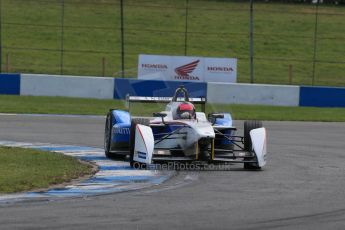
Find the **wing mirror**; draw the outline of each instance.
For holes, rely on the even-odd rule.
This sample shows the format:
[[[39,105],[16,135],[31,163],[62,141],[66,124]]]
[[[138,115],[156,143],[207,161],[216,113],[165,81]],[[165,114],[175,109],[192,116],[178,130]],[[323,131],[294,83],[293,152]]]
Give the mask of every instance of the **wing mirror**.
[[[165,117],[168,115],[165,113],[153,113],[153,116],[156,117],[161,117],[163,125],[164,123],[165,125],[164,118]]]
[[[167,116],[167,114],[165,113],[153,113],[153,116],[156,117],[162,117],[163,118]]]
[[[224,118],[224,114],[218,113],[213,113],[208,115],[208,119],[212,124],[213,125],[214,125],[217,119],[220,118],[220,119]]]

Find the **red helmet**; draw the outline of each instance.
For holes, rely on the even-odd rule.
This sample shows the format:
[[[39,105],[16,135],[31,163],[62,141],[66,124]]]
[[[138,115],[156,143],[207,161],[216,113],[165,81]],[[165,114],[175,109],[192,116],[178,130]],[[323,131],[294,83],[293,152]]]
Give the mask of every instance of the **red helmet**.
[[[185,103],[182,103],[178,106],[176,116],[177,114],[177,119],[191,119],[195,118],[195,109],[193,105],[193,104],[187,102],[183,102]]]

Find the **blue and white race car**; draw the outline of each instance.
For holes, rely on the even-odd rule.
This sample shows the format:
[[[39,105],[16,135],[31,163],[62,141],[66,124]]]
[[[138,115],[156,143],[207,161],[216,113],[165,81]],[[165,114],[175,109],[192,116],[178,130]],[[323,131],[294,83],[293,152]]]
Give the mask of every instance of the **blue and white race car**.
[[[202,98],[190,98],[186,89],[182,86],[176,90],[175,95],[171,98],[146,97],[128,96],[127,101],[129,108],[131,102],[168,102],[165,111],[154,113],[152,118],[144,117],[132,117],[129,111],[111,109],[107,115],[105,129],[104,147],[106,156],[111,157],[118,155],[129,155],[130,163],[132,167],[143,165],[150,165],[159,162],[166,162],[170,161],[190,163],[197,162],[218,164],[243,163],[245,169],[261,169],[266,163],[266,130],[262,125],[262,121],[245,121],[244,126],[244,136],[236,136],[236,129],[232,123],[232,116],[228,113],[211,113],[206,117],[204,112],[196,112],[194,104],[202,104],[202,110],[205,110],[206,99]]]

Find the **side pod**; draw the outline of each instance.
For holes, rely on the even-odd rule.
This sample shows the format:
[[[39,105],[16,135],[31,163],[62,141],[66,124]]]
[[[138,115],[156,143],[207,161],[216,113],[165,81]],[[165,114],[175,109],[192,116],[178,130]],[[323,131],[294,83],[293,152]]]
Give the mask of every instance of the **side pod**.
[[[256,155],[258,163],[258,166],[261,167],[265,165],[266,164],[267,144],[267,136],[266,129],[264,128],[258,128],[250,131],[250,135],[254,152]]]
[[[152,162],[152,157],[154,149],[154,138],[153,133],[151,128],[147,126],[138,124],[136,127],[135,134],[135,143],[133,159],[134,161],[147,164],[151,164]]]

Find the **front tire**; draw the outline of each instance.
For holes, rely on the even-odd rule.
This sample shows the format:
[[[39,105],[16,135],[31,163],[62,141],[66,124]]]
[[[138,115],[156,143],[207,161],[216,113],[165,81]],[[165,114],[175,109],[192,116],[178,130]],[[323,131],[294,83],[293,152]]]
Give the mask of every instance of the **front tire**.
[[[250,136],[250,131],[254,129],[263,127],[262,122],[262,121],[253,120],[251,121],[245,121],[244,124],[244,150],[250,152],[252,151],[252,142]],[[262,168],[257,164],[259,163],[244,163],[244,169],[256,170],[260,170]]]
[[[112,155],[110,151],[111,147],[111,139],[112,125],[113,121],[111,112],[108,112],[106,118],[105,126],[104,137],[104,148],[105,154],[107,158],[112,158]]]

